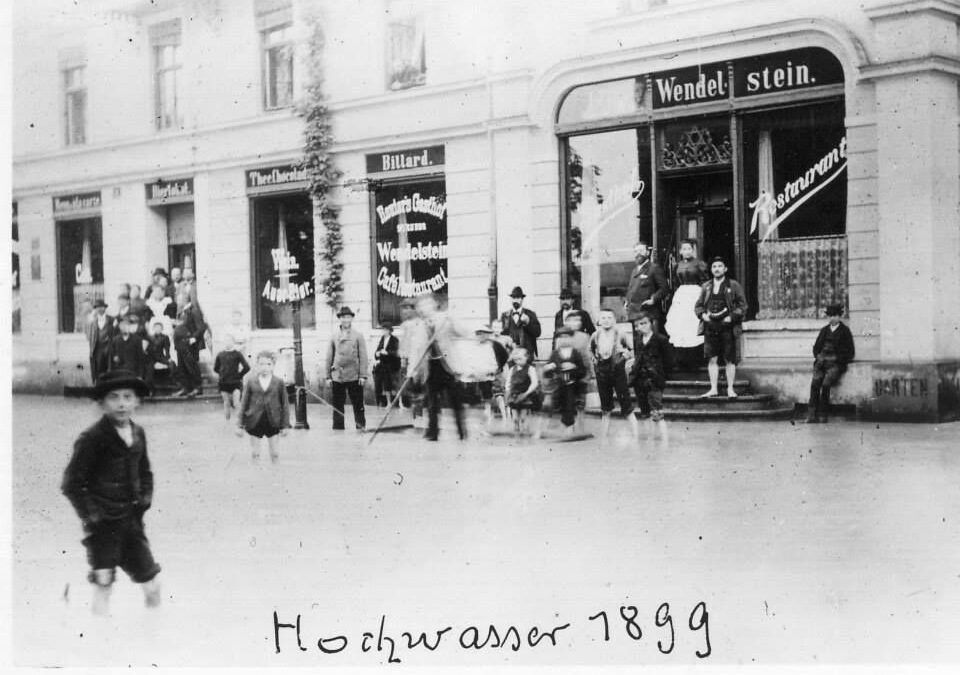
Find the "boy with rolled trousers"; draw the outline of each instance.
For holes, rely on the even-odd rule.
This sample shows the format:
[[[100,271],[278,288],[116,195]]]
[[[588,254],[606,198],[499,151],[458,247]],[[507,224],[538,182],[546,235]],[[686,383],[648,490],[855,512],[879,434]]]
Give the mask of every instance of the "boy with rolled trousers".
[[[159,606],[161,598],[157,575],[161,569],[154,559],[144,531],[143,516],[152,504],[154,481],[147,452],[147,444],[144,429],[132,421],[132,414],[148,391],[146,383],[133,372],[122,370],[113,370],[103,375],[93,389],[93,398],[98,402],[103,414],[99,421],[82,432],[75,442],[72,456],[65,470],[61,488],[80,518],[85,535],[83,542],[90,567],[88,579],[94,588],[92,608],[95,614],[104,615],[109,612],[109,600],[118,565],[135,582],[142,586],[147,607]]]
[[[855,347],[851,331],[841,320],[843,309],[840,304],[831,304],[825,308],[829,323],[822,328],[813,346],[813,353],[815,358],[809,398],[807,423],[823,423],[828,422],[831,388],[837,384],[846,371],[848,364],[855,358]]]
[[[601,405],[601,437],[608,435],[612,412],[614,408],[614,395],[619,402],[622,414],[629,422],[634,436],[638,436],[638,423],[633,413],[634,405],[631,397],[628,373],[634,361],[633,344],[626,334],[617,328],[615,315],[613,309],[605,308],[600,310],[598,318],[599,326],[590,341],[590,352],[596,373],[597,387]]]
[[[368,368],[366,345],[363,336],[351,327],[355,314],[348,306],[344,306],[336,313],[341,325],[333,336],[327,352],[326,365],[326,381],[332,389],[333,419],[333,430],[344,430],[344,419],[343,412],[348,394],[352,405],[356,430],[365,431],[365,414],[363,389]]]

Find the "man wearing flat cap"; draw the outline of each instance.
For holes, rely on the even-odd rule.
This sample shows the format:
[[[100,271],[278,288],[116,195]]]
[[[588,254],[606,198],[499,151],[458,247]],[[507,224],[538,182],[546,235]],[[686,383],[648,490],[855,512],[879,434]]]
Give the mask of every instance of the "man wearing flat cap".
[[[327,352],[325,378],[332,390],[333,418],[332,429],[343,430],[345,426],[343,412],[348,394],[353,411],[355,426],[358,431],[365,431],[364,386],[368,370],[368,360],[364,337],[351,327],[355,314],[348,306],[344,306],[336,313],[341,325],[333,336]]]
[[[110,343],[115,333],[116,327],[113,318],[106,313],[107,304],[101,297],[93,301],[93,310],[86,327],[86,334],[89,346],[90,372],[92,382],[95,386],[99,379],[109,368],[109,359],[108,354]]]
[[[557,339],[556,335],[558,330],[567,324],[568,319],[572,316],[574,320],[571,326],[575,331],[581,331],[589,337],[597,330],[589,314],[586,310],[577,308],[574,301],[574,296],[569,288],[565,288],[560,291],[559,299],[561,307],[555,315],[554,328],[553,348],[555,349]],[[579,318],[579,326],[575,322]]]
[[[521,287],[517,286],[510,292],[511,308],[502,313],[500,320],[502,327],[502,334],[510,337],[516,347],[526,348],[535,359],[537,352],[537,339],[541,334],[541,327],[537,315],[531,310],[523,307],[525,295]]]
[[[815,358],[809,398],[807,423],[828,422],[831,388],[837,384],[855,355],[855,347],[851,331],[841,320],[843,309],[840,304],[831,304],[826,307],[828,322],[820,331],[813,347],[813,353]]]

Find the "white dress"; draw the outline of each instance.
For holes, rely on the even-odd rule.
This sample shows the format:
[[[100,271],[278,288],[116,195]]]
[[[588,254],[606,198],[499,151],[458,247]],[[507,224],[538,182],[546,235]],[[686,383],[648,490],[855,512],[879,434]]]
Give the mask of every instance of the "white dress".
[[[163,333],[169,337],[172,337],[172,320],[164,313],[172,301],[170,297],[164,295],[157,299],[152,295],[145,302],[152,313],[151,324],[158,321],[163,324]]]
[[[681,284],[674,292],[671,305],[665,321],[665,329],[669,336],[671,344],[678,348],[691,348],[703,345],[703,336],[697,334],[700,322],[695,312],[695,307],[701,291],[701,282],[706,278],[706,267],[700,260],[683,260],[678,267],[677,274]]]

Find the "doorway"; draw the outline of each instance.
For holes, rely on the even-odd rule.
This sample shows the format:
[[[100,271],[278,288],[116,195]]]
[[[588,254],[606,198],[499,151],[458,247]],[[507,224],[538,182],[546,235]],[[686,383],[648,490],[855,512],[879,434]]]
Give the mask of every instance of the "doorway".
[[[696,256],[708,263],[713,257],[720,256],[726,261],[731,276],[735,277],[737,273],[733,204],[733,178],[731,170],[676,174],[661,174],[663,194],[662,203],[664,222],[674,223],[666,249],[669,261],[677,260],[680,242],[686,238],[696,241]]]

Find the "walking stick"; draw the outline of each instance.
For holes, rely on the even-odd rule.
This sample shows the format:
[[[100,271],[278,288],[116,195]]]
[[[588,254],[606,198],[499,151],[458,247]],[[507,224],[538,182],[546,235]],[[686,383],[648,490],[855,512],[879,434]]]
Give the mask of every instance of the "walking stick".
[[[432,335],[415,366],[410,372],[405,379],[397,393],[391,402],[379,424],[372,434],[367,444],[371,444],[377,435],[385,425],[388,418],[394,406],[396,405],[408,383],[412,380],[412,374],[416,372],[429,352],[433,344],[436,340],[437,333],[435,329]]]

